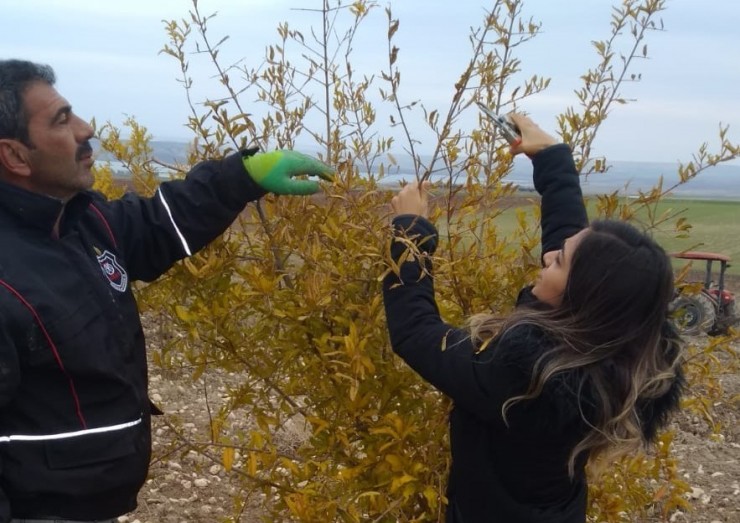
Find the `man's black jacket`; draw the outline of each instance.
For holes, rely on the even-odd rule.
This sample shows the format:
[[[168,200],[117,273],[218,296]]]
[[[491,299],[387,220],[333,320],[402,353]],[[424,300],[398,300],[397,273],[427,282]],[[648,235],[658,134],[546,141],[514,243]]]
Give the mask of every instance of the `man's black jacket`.
[[[129,194],[112,202],[93,192],[80,193],[64,205],[60,201],[0,183],[0,521],[26,517],[51,517],[82,520],[113,518],[135,508],[137,494],[146,477],[150,455],[150,404],[147,393],[147,363],[144,337],[130,282],[154,280],[180,259],[202,248],[226,229],[248,202],[265,194],[245,172],[239,153],[221,160],[199,163],[184,180],[164,182],[152,199]],[[61,213],[58,235],[53,228]]]

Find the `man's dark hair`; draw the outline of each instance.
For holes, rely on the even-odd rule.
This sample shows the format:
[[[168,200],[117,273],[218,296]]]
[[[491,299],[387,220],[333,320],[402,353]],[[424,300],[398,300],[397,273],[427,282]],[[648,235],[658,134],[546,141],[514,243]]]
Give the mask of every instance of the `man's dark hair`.
[[[31,146],[28,131],[28,118],[23,101],[23,96],[29,85],[35,82],[42,82],[52,86],[55,82],[56,78],[53,70],[50,66],[21,60],[0,60],[0,138],[14,139]]]

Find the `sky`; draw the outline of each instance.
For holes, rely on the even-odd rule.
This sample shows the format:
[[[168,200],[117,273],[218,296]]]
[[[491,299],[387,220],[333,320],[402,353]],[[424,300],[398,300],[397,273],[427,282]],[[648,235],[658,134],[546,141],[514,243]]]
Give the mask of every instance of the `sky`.
[[[120,125],[128,115],[147,127],[155,139],[185,141],[193,137],[184,125],[189,114],[185,94],[179,83],[179,65],[175,60],[159,52],[168,40],[163,20],[188,18],[192,0],[2,0],[3,14],[0,18],[0,46],[3,58],[20,58],[49,64],[57,71],[57,88],[81,117]],[[649,33],[647,41],[649,59],[636,62],[633,72],[642,74],[642,81],[623,85],[622,96],[637,101],[614,109],[595,142],[595,153],[616,160],[673,162],[687,161],[703,142],[717,149],[719,124],[730,125],[729,140],[740,144],[740,3],[736,0],[670,0],[661,16],[665,31]],[[469,28],[479,26],[492,0],[396,0],[392,5],[394,18],[401,20],[395,43],[400,49],[398,64],[402,74],[400,97],[406,102],[420,100],[426,108],[446,113],[456,83],[470,55]],[[541,34],[521,49],[522,73],[551,77],[550,88],[518,105],[547,131],[555,132],[557,115],[578,102],[572,92],[581,85],[580,75],[599,62],[590,42],[608,37],[612,2],[608,0],[525,0],[523,13],[542,23]],[[201,14],[219,13],[209,24],[213,40],[229,34],[220,54],[224,62],[258,67],[267,46],[278,42],[277,25],[283,21],[310,35],[310,26],[319,27],[319,18],[305,9],[321,8],[321,0],[198,0]],[[377,74],[386,61],[386,2],[379,3],[358,34],[353,65],[360,74]],[[215,71],[199,56],[192,55],[190,72],[196,84],[195,99],[220,98],[224,94],[212,77]],[[432,146],[431,136],[423,129],[421,112],[415,113],[410,132],[421,141],[420,151]],[[248,108],[255,98],[249,94],[243,102]],[[478,116],[471,111],[470,123]]]

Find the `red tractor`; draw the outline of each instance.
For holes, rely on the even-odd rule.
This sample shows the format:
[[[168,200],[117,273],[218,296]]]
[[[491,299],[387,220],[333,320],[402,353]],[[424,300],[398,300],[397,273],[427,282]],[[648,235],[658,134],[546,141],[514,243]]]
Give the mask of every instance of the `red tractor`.
[[[729,328],[740,321],[740,317],[736,309],[734,294],[725,288],[725,274],[729,264],[730,258],[726,255],[714,253],[693,251],[680,252],[671,255],[681,259],[706,261],[706,269],[701,291],[695,294],[678,294],[671,304],[674,321],[680,332],[691,335],[705,333],[714,335],[726,333]],[[714,262],[719,262],[719,275],[716,285],[713,280],[712,267]]]

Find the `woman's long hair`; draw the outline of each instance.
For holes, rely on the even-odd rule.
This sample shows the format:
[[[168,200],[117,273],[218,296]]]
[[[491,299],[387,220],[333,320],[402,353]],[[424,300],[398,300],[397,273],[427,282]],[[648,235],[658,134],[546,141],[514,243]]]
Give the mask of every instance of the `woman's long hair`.
[[[673,296],[673,274],[669,258],[661,247],[650,238],[632,226],[619,221],[596,221],[575,248],[561,306],[551,309],[519,308],[506,321],[496,337],[502,336],[514,327],[527,324],[540,328],[553,342],[553,349],[546,350],[535,363],[527,393],[508,399],[501,412],[506,420],[506,411],[517,402],[537,397],[551,378],[559,373],[572,372],[578,379],[579,410],[590,430],[572,451],[568,464],[570,475],[574,474],[576,458],[583,453],[591,459],[616,457],[652,440],[678,402],[683,382],[681,369],[682,345],[668,318],[668,306]],[[489,315],[471,318],[471,335],[479,344],[490,340],[496,320]]]

